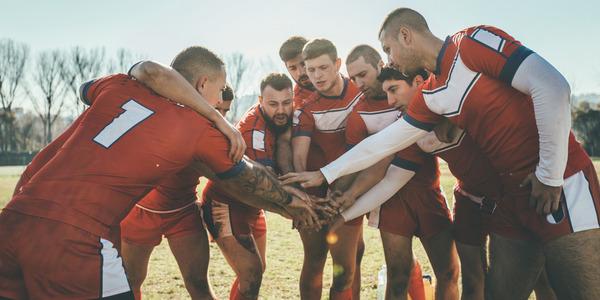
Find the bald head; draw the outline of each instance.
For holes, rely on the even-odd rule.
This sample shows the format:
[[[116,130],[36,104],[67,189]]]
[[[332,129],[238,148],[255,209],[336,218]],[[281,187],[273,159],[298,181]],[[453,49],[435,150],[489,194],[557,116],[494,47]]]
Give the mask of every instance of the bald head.
[[[390,35],[397,39],[400,28],[405,27],[410,29],[416,32],[422,33],[429,32],[429,28],[425,19],[421,14],[414,10],[409,8],[398,8],[387,15],[380,29],[379,34],[379,38],[384,31],[386,35]]]

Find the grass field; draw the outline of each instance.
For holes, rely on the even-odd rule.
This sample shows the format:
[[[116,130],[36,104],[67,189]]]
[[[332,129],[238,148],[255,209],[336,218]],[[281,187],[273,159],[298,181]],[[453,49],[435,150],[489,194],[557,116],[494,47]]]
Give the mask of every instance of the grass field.
[[[267,265],[261,290],[261,299],[298,299],[298,286],[303,254],[302,245],[297,232],[291,229],[291,222],[274,214],[267,214],[268,228]],[[144,299],[186,299],[188,296],[176,263],[165,240],[154,251],[150,260],[149,273],[143,287]],[[364,226],[364,235],[366,249],[362,264],[362,277],[361,298],[366,299],[376,299],[377,274],[384,261],[380,238],[377,230]],[[230,285],[233,280],[234,275],[215,244],[211,244],[210,277],[214,290],[218,297],[225,300],[228,296]],[[12,193],[22,168],[6,167],[0,167],[0,208],[5,205]],[[444,163],[442,169],[442,185],[451,206],[451,194],[454,180]],[[425,253],[420,243],[415,239],[414,250],[422,265],[424,273],[433,274]],[[331,260],[328,259],[325,271],[323,296],[327,295],[331,280]],[[600,159],[594,159],[596,170],[600,170]]]

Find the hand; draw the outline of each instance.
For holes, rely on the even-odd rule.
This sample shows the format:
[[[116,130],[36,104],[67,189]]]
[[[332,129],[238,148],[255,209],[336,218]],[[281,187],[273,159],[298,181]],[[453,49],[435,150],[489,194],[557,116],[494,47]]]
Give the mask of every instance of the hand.
[[[300,183],[303,188],[316,187],[322,185],[325,181],[323,174],[319,171],[314,171],[312,172],[301,172],[299,173],[291,172],[279,177],[280,180],[283,180],[281,184],[287,185],[285,184]]]
[[[322,218],[326,220],[331,218],[337,215],[338,211],[329,204],[331,204],[331,200],[329,197],[325,198],[321,198],[314,196],[310,196],[311,200],[312,206],[319,214]]]
[[[330,205],[334,208],[340,213],[350,207],[356,202],[356,198],[351,196],[347,193],[344,193],[340,191],[335,191],[330,194],[332,200]]]
[[[321,225],[319,221],[318,217],[312,208],[310,204],[293,196],[292,202],[285,206],[285,210],[288,211],[294,220],[294,226],[297,228],[302,228],[306,227],[313,228],[315,227],[320,229]]]
[[[286,192],[297,198],[298,198],[308,203],[312,203],[312,200],[310,196],[304,191],[294,187],[285,185],[282,185],[282,189]]]
[[[244,155],[246,149],[246,145],[244,140],[240,132],[233,126],[227,121],[221,117],[215,121],[216,128],[220,130],[228,139],[231,145],[230,149],[229,156],[232,161],[237,162],[241,160]]]
[[[527,185],[531,185],[531,192],[529,202],[530,207],[534,208],[538,214],[548,214],[557,211],[560,203],[560,199],[562,187],[555,187],[546,185],[539,181],[535,174],[536,173],[530,173],[521,184],[522,187]]]

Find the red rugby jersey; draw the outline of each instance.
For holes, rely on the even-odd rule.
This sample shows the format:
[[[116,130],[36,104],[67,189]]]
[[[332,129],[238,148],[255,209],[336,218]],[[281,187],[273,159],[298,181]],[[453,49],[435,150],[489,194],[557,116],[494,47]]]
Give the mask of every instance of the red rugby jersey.
[[[91,105],[82,121],[56,155],[23,186],[21,192],[12,199],[5,209],[64,222],[100,236],[107,236],[111,229],[118,228],[120,222],[127,214],[133,205],[165,177],[175,173],[187,166],[195,159],[202,161],[223,178],[237,174],[246,166],[242,163],[236,165],[228,158],[229,142],[209,121],[190,109],[158,96],[142,84],[123,74],[105,77],[86,83],[82,90],[82,100]]]

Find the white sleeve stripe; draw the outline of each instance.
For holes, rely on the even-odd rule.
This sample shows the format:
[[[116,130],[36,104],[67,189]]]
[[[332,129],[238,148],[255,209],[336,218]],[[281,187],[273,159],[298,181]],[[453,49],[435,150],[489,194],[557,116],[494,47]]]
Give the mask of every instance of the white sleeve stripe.
[[[487,30],[479,28],[471,35],[472,39],[492,49],[497,52],[501,52],[504,42],[503,38]]]

